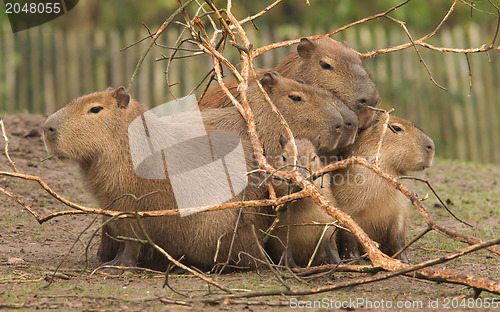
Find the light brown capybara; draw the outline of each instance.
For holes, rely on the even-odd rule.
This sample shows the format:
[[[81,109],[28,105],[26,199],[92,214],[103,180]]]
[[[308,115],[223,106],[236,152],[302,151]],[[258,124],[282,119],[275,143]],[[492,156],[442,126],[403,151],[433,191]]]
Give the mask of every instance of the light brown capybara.
[[[276,72],[264,73],[260,81],[269,96],[289,125],[294,137],[312,140],[319,135],[322,139],[318,151],[328,153],[336,149],[341,138],[345,136],[344,131],[348,132],[347,136],[350,137],[356,132],[351,129],[344,130],[342,117],[326,91],[316,87],[300,83],[282,76]],[[267,156],[277,155],[283,150],[279,140],[279,135],[286,132],[284,127],[280,122],[278,116],[274,113],[256,84],[252,82],[249,86],[248,93],[249,103],[254,114],[256,126],[259,137],[263,144]],[[242,137],[248,137],[247,125],[239,112],[233,107],[203,111],[205,125],[211,129],[217,129],[237,133]]]
[[[122,88],[107,90],[78,98],[48,118],[44,126],[44,136],[47,149],[55,155],[78,162],[87,188],[95,197],[101,208],[117,211],[173,210],[177,208],[170,179],[146,179],[138,176],[131,160],[128,127],[138,117],[145,116],[145,109]],[[227,260],[235,225],[239,225],[229,259],[231,265],[250,268],[256,267],[252,257],[260,257],[252,231],[266,230],[270,223],[269,218],[254,212],[267,212],[268,207],[252,209],[238,217],[238,210],[224,210],[199,213],[183,217],[175,216],[156,218],[144,218],[142,222],[152,240],[177,259],[183,257],[183,262],[207,270]],[[342,130],[342,120],[337,110],[313,88],[273,74],[263,77],[262,82],[273,101],[282,108],[282,113],[296,133],[308,137],[325,136],[325,148],[336,145]],[[141,252],[142,245],[128,241],[118,243],[107,236],[141,236],[136,220],[111,221],[104,228],[99,254],[101,259],[111,265],[136,266],[139,262],[147,266],[164,268],[164,263],[156,257],[151,259]],[[210,131],[230,131],[234,128],[234,133],[244,136],[246,132],[242,118],[227,112],[208,112],[204,121]],[[267,132],[278,131],[277,121],[273,122],[270,114],[261,113],[257,128],[268,154],[275,149],[275,140]],[[266,198],[256,187],[243,193],[247,199]],[[298,131],[301,126],[312,122],[325,122],[327,126],[319,128],[312,127],[308,130]],[[266,107],[257,96],[254,103],[254,111],[259,112],[258,107]],[[136,202],[125,193],[138,197],[151,194]],[[194,188],[192,197],[200,196]],[[301,107],[308,108],[297,115]],[[243,198],[241,194],[234,199]],[[251,257],[245,257],[247,252]]]
[[[133,120],[145,113],[145,109],[136,101],[130,98],[122,86],[115,90],[108,90],[80,97],[49,117],[44,126],[44,138],[48,150],[59,157],[74,161],[79,164],[83,180],[87,188],[95,197],[101,208],[117,211],[171,210],[178,208],[173,197],[173,190],[169,179],[146,179],[138,176],[132,162],[129,143],[128,128]],[[171,216],[159,218],[143,218],[142,222],[152,240],[177,259],[184,257],[182,262],[204,269],[210,269],[217,263],[225,262],[238,216],[238,210],[232,209],[199,213],[186,216]],[[241,267],[254,267],[253,261],[238,253],[245,252],[258,258],[260,254],[252,235],[252,227],[265,230],[268,226],[266,219],[256,214],[245,214],[240,217],[237,235],[230,258],[232,264]],[[142,245],[128,241],[119,244],[104,235],[100,249],[101,257],[106,260],[106,264],[132,267],[137,266]],[[112,236],[123,236],[144,238],[134,219],[109,222],[104,232]],[[163,268],[166,263],[156,263],[157,257],[150,264],[147,259],[140,259],[149,267]],[[266,195],[247,192],[246,195],[251,198],[261,197]],[[131,194],[137,197],[146,196],[137,202],[124,194]],[[192,189],[193,197],[197,197],[197,189]],[[249,209],[259,213],[266,209]],[[218,258],[214,259],[217,251]]]
[[[372,239],[380,244],[380,250],[391,257],[404,246],[409,220],[409,201],[400,191],[369,169],[361,165],[356,165],[334,172],[331,187],[333,194],[339,208],[351,216]],[[435,149],[433,141],[422,131],[408,121],[391,115],[389,120],[388,129],[383,139],[379,160],[379,166],[385,172],[395,177],[405,175],[409,172],[421,171],[431,166]],[[356,142],[342,153],[342,158],[357,156],[371,160],[375,158],[385,118],[380,117],[374,125],[360,132]],[[339,252],[343,257],[352,258],[359,256],[361,246],[352,234],[344,231],[339,231],[338,240]],[[407,256],[403,252],[398,259],[408,262]]]
[[[292,267],[307,265],[313,255],[318,244],[319,246],[312,264],[331,263],[340,263],[335,238],[335,229],[333,225],[325,229],[325,224],[332,223],[336,220],[320,207],[315,204],[312,199],[308,197],[289,203],[279,217],[279,220],[266,245],[266,249],[272,260],[276,263],[286,264]],[[300,139],[295,141],[297,149],[297,164],[299,172],[308,177],[312,172],[324,167],[316,151],[322,138],[318,137],[314,140]],[[274,163],[275,167],[290,170],[286,166],[293,166],[293,152],[291,143],[283,134],[279,139],[283,147],[283,152]],[[328,200],[334,201],[329,185],[330,179],[327,173],[324,177],[316,179],[314,183]],[[285,195],[288,189],[287,184],[283,183],[276,187],[277,196]],[[319,225],[311,225],[317,223]]]
[[[335,99],[338,107],[344,104],[354,112],[358,119],[358,127],[362,129],[368,126],[373,118],[373,111],[368,106],[376,107],[380,99],[376,86],[363,66],[360,58],[355,52],[344,44],[325,36],[316,39],[302,38],[295,51],[290,54],[273,69],[262,69],[257,72],[259,79],[265,72],[276,71],[285,77],[323,88],[329,91]],[[214,86],[200,101],[200,109],[207,109],[232,105],[230,101],[219,86]],[[234,95],[238,95],[236,79],[227,82],[227,86]],[[351,122],[352,116],[342,110],[342,116],[346,123]]]

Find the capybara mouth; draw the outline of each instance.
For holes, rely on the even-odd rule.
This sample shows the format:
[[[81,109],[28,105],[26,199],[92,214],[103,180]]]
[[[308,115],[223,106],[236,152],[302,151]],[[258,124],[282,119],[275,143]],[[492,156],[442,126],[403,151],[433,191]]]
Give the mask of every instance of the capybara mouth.
[[[430,167],[431,167],[432,163],[432,159],[431,159],[429,160],[428,160],[422,163],[417,166],[417,170],[420,171],[424,170]]]
[[[57,152],[57,148],[55,146],[56,144],[50,140],[46,140],[44,137],[44,142],[45,148],[49,155],[47,158],[53,158],[55,157],[61,160],[63,160],[67,159],[67,156]]]

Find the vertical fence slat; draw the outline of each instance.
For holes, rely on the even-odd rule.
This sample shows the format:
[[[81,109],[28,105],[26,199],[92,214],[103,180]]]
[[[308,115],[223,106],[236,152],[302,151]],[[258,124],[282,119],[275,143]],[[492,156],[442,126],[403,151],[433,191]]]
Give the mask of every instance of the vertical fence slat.
[[[493,114],[495,105],[491,105],[494,101],[494,99],[487,99],[487,80],[491,79],[491,75],[486,75],[488,72],[488,65],[484,66],[486,55],[480,54],[469,55],[471,61],[472,79],[472,90],[478,114],[475,120],[476,128],[478,128],[479,132],[475,139],[479,142],[478,147],[481,149],[477,151],[481,162],[486,162],[494,157],[493,146],[498,144],[498,136],[493,131],[496,121],[491,118],[492,116],[499,117]],[[470,26],[468,34],[471,46],[480,46],[482,45],[479,27]]]
[[[390,58],[387,58],[390,66],[390,73],[389,78],[391,83],[390,84],[391,93],[399,93],[401,89],[402,85],[401,86],[402,81],[401,76],[402,78],[402,70],[401,66],[402,60],[402,53],[393,53]],[[389,33],[389,44],[394,45],[402,41],[399,33],[401,31],[398,29],[392,29]],[[390,108],[395,107],[396,111],[396,114],[399,114],[400,106],[405,104],[403,103],[395,103],[393,102]],[[395,97],[390,100],[395,101]]]
[[[89,31],[85,31],[82,35],[85,42],[90,43],[84,45],[79,48],[79,60],[81,63],[80,67],[82,82],[80,85],[80,95],[86,94],[102,88],[104,86],[96,86],[93,77],[93,72],[95,67],[93,58],[92,53],[94,48],[91,44],[91,34]]]
[[[14,113],[16,109],[16,104],[15,85],[18,80],[16,74],[16,64],[15,66],[16,54],[15,47],[14,36],[7,26],[4,30],[4,49],[5,53],[4,58],[6,71],[5,74],[6,96],[6,100],[5,105],[3,109],[9,113]]]
[[[57,104],[57,99],[56,95],[57,89],[55,85],[54,69],[53,44],[53,33],[46,28],[44,28],[41,34],[42,40],[42,61],[43,83],[43,95],[44,105],[43,112],[47,114],[52,113],[56,110]]]
[[[107,48],[106,39],[106,34],[100,31],[94,33],[93,43],[94,47],[93,55],[94,59],[94,69],[93,67],[95,83],[95,88],[99,89],[103,87],[119,87],[112,84],[111,80],[109,79],[107,66],[109,62],[109,55],[111,54],[104,50]]]
[[[43,80],[41,70],[42,67],[41,60],[44,51],[41,48],[40,42],[41,36],[41,28],[34,28],[29,32],[30,48],[30,61],[31,65],[29,69],[30,73],[30,90],[27,90],[27,92],[30,96],[30,100],[28,107],[30,112],[37,113],[41,113],[43,108],[42,98],[41,94]]]
[[[123,74],[122,65],[122,61],[121,63],[122,56],[120,52],[121,43],[120,40],[120,33],[115,29],[108,32],[108,39],[109,47],[108,45],[109,53],[109,57],[108,61],[111,66],[110,70],[111,74],[111,83],[113,87],[117,87],[123,85],[126,79]]]
[[[80,32],[77,33],[72,31],[66,33],[65,36],[67,52],[67,63],[66,65],[68,78],[67,85],[68,90],[70,99],[78,97],[81,95],[80,87],[82,83],[80,74],[79,73],[80,62],[79,61],[80,49],[78,45],[79,39],[83,39]]]
[[[465,99],[464,103],[465,107],[464,115],[466,121],[464,125],[466,129],[467,146],[468,154],[467,159],[474,161],[478,161],[480,160],[478,151],[480,150],[478,146],[478,128],[475,122],[477,119],[477,107],[475,101],[467,95],[469,91],[469,83],[468,76],[469,74],[468,67],[465,56],[461,55],[460,61],[458,64],[459,74],[461,86],[460,87]],[[462,28],[454,28],[455,45],[462,47],[466,46],[465,40],[465,34]]]
[[[58,107],[60,107],[66,104],[70,98],[68,93],[69,87],[68,89],[67,66],[66,68],[67,56],[65,46],[64,35],[61,29],[54,30],[53,38],[55,42],[55,71],[54,71],[56,79],[55,86],[56,92],[55,92],[57,100],[56,100]]]
[[[24,77],[18,81],[16,85],[16,89],[18,94],[18,105],[16,111],[22,113],[26,113],[28,108],[28,87],[28,81],[30,74],[30,57],[29,59],[30,42],[28,36],[28,31],[23,31],[15,34],[16,40],[19,44],[16,50],[17,50],[19,60],[17,68],[20,77]]]
[[[484,75],[486,81],[484,86],[486,102],[484,104],[486,107],[486,119],[490,128],[487,133],[483,134],[483,136],[487,141],[483,144],[487,144],[490,148],[490,153],[491,157],[486,160],[489,162],[500,163],[500,122],[498,118],[500,115],[500,109],[498,108],[499,98],[498,90],[499,82],[495,78],[495,73],[499,72],[498,69],[498,64],[499,58],[493,59],[490,63],[488,55],[481,54],[477,56],[480,58],[482,67],[478,70],[476,69],[477,75]],[[497,52],[496,56],[498,56]]]
[[[446,142],[450,144],[449,148],[454,150],[454,154],[459,159],[463,160],[467,159],[467,150],[465,135],[464,117],[462,109],[463,103],[458,102],[454,105],[450,105],[450,113],[452,116],[453,123],[452,125],[455,138],[462,138],[461,140],[457,140],[454,142]],[[447,73],[447,77],[449,92],[457,94],[454,98],[449,97],[449,100],[455,101],[460,91],[459,86],[457,69],[456,65],[458,56],[452,55],[446,55],[444,58],[445,68]],[[453,42],[452,34],[448,30],[443,30],[441,37],[445,46],[451,46]]]

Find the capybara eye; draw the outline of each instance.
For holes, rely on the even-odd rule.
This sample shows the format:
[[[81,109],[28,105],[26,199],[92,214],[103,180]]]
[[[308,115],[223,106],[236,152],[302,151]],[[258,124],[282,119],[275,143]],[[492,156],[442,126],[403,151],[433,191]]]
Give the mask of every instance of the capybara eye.
[[[315,161],[317,157],[318,156],[314,155],[311,160],[311,161]]]
[[[289,98],[295,102],[301,102],[302,100],[302,98],[300,96],[296,95],[289,95]]]
[[[319,63],[322,68],[326,70],[333,70],[333,67],[329,64],[325,62],[321,61]]]
[[[104,108],[100,106],[96,106],[94,107],[93,107],[87,112],[91,113],[96,114],[100,112],[100,111]]]
[[[394,133],[403,132],[403,129],[401,127],[394,125],[389,125],[389,127]]]
[[[282,159],[284,163],[285,161],[285,164],[287,160],[286,156],[282,155]]]

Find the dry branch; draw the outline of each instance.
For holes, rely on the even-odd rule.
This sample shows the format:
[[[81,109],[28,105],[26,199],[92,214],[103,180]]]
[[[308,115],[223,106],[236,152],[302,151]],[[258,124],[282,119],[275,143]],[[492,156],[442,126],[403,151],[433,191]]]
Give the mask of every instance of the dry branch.
[[[118,211],[86,207],[72,202],[66,199],[50,188],[40,177],[19,173],[0,171],[0,175],[15,177],[38,182],[47,193],[65,205],[72,208],[77,209],[67,211],[55,212],[45,216],[41,216],[31,207],[13,193],[5,189],[0,187],[0,191],[13,199],[30,212],[37,221],[41,224],[55,217],[73,214],[99,214],[118,218],[118,219],[134,217],[136,213],[141,217],[156,217],[176,215],[180,215],[180,210],[174,210],[140,211],[132,213],[125,213]],[[187,208],[182,210],[187,213],[191,211],[208,211],[251,207],[274,206],[282,205],[287,202],[307,197],[307,192],[300,191],[289,195],[286,195],[276,199],[252,200],[225,203],[217,205],[201,207]],[[132,197],[136,201],[140,200],[146,196],[151,196],[159,191],[155,191],[139,198],[132,194],[125,194],[115,200],[115,201],[126,196]]]

